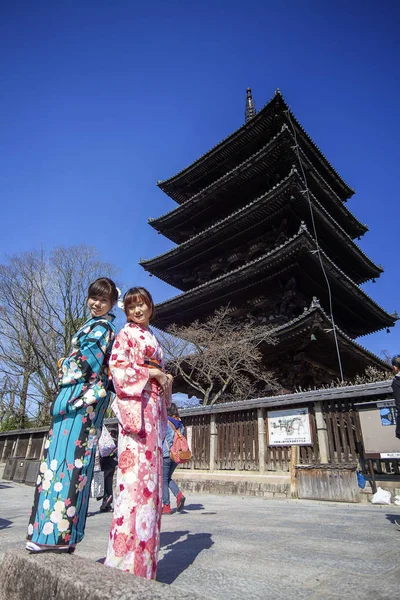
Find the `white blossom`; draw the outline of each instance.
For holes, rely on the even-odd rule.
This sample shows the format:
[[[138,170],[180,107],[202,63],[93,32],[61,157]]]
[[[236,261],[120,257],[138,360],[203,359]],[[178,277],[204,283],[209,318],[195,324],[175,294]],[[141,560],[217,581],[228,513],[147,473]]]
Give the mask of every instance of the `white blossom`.
[[[53,523],[49,522],[46,522],[44,525],[43,530],[43,534],[46,535],[52,534],[54,530],[54,526]]]
[[[53,511],[50,516],[50,520],[52,523],[56,523],[56,524],[60,522],[62,518],[62,514],[60,512],[54,511]]]
[[[48,469],[44,474],[44,478],[49,481],[51,481],[53,478],[54,473],[53,472],[51,469]]]
[[[54,509],[55,511],[60,513],[61,512],[65,509],[65,505],[64,501],[60,500],[58,500],[54,505]]]
[[[69,527],[69,521],[66,519],[62,519],[58,524],[58,528],[59,532],[65,532]]]

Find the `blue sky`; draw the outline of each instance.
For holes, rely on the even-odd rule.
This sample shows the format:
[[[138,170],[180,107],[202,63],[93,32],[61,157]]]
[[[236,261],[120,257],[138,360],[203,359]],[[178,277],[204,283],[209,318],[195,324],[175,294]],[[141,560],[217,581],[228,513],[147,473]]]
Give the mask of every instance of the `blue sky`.
[[[399,278],[397,274],[399,123],[399,34],[400,4],[396,1],[293,0],[240,2],[232,0],[194,2],[157,0],[141,4],[132,0],[66,2],[53,0],[2,3],[0,11],[0,179],[1,215],[0,262],[10,254],[32,249],[85,243],[97,246],[103,259],[120,268],[120,283],[147,285],[159,302],[177,293],[173,288],[148,276],[137,263],[141,257],[150,258],[174,246],[147,225],[147,219],[165,213],[176,205],[156,187],[156,181],[173,175],[243,124],[246,86],[252,87],[257,108],[264,106],[278,86],[298,119],[341,175],[357,192],[347,206],[370,229],[359,245],[386,273],[363,289],[388,311],[400,310]],[[399,325],[389,334],[382,332],[360,339],[361,343],[378,354],[385,349],[392,353],[400,352]]]

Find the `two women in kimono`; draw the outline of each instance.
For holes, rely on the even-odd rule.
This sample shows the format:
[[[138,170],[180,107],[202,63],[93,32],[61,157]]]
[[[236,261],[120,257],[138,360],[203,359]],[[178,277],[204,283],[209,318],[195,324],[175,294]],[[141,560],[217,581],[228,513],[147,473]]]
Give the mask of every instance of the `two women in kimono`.
[[[72,552],[83,537],[87,514],[90,487],[93,471],[96,447],[104,416],[110,397],[108,389],[108,361],[115,335],[114,316],[109,313],[119,297],[118,291],[113,281],[107,278],[99,278],[89,286],[87,303],[91,317],[78,331],[73,338],[69,356],[63,360],[60,369],[59,393],[52,407],[52,422],[44,448],[44,456],[40,465],[29,524],[26,548],[32,552],[51,550]]]
[[[114,498],[114,512],[105,564],[147,578],[155,578],[157,565],[162,507],[162,444],[167,425],[167,407],[170,403],[172,376],[165,374],[161,347],[149,327],[149,321],[154,310],[154,304],[148,291],[141,287],[128,290],[124,297],[124,308],[128,322],[118,335],[113,346],[110,363],[116,395],[112,407],[119,421],[119,436],[118,443],[119,459],[116,490]]]
[[[76,543],[83,539],[97,441],[110,394],[107,390],[108,363],[111,370],[116,396],[112,406],[119,422],[117,486],[114,497],[114,512],[105,564],[147,578],[155,578],[159,545],[162,504],[162,443],[167,429],[167,408],[171,400],[172,376],[165,374],[161,347],[148,326],[154,310],[154,303],[148,291],[143,288],[132,288],[124,295],[124,310],[128,321],[113,343],[115,330],[108,312],[117,300],[118,293],[112,280],[101,278],[89,286],[88,301],[91,317],[73,338],[70,356],[63,361],[59,393],[53,406],[53,420],[45,446],[45,453],[40,468],[28,531],[27,549],[36,552],[46,550],[73,551]]]

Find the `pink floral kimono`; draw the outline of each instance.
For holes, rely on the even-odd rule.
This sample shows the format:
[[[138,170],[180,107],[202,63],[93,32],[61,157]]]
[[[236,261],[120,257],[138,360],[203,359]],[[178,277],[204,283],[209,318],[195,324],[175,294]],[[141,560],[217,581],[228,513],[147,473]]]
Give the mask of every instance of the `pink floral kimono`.
[[[165,435],[167,424],[166,401],[160,394],[156,380],[150,379],[148,374],[150,363],[163,364],[162,350],[153,333],[130,321],[119,333],[113,346],[110,363],[116,394],[112,407],[119,421],[117,486],[115,491],[113,520],[111,526],[108,550],[105,564],[147,578],[155,578],[157,566],[162,506],[162,442]]]

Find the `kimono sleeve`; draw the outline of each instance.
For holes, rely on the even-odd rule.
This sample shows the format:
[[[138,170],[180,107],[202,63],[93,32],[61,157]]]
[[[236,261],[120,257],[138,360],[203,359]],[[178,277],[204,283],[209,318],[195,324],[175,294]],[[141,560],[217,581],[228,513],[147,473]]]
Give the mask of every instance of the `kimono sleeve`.
[[[107,350],[114,337],[114,331],[112,326],[106,322],[97,322],[88,332],[83,335],[79,341],[79,348],[70,358],[66,360],[62,366],[62,373],[60,385],[69,385],[79,383],[86,383],[90,384],[94,382],[99,378]]]
[[[116,394],[116,398],[113,404],[113,409],[121,425],[126,432],[132,434],[137,434],[141,432],[143,426],[142,405],[142,392],[149,379],[149,371],[148,367],[144,366],[144,357],[145,345],[141,343],[139,339],[132,334],[132,330],[122,330],[118,335],[114,344],[110,360],[110,368],[112,375]]]

